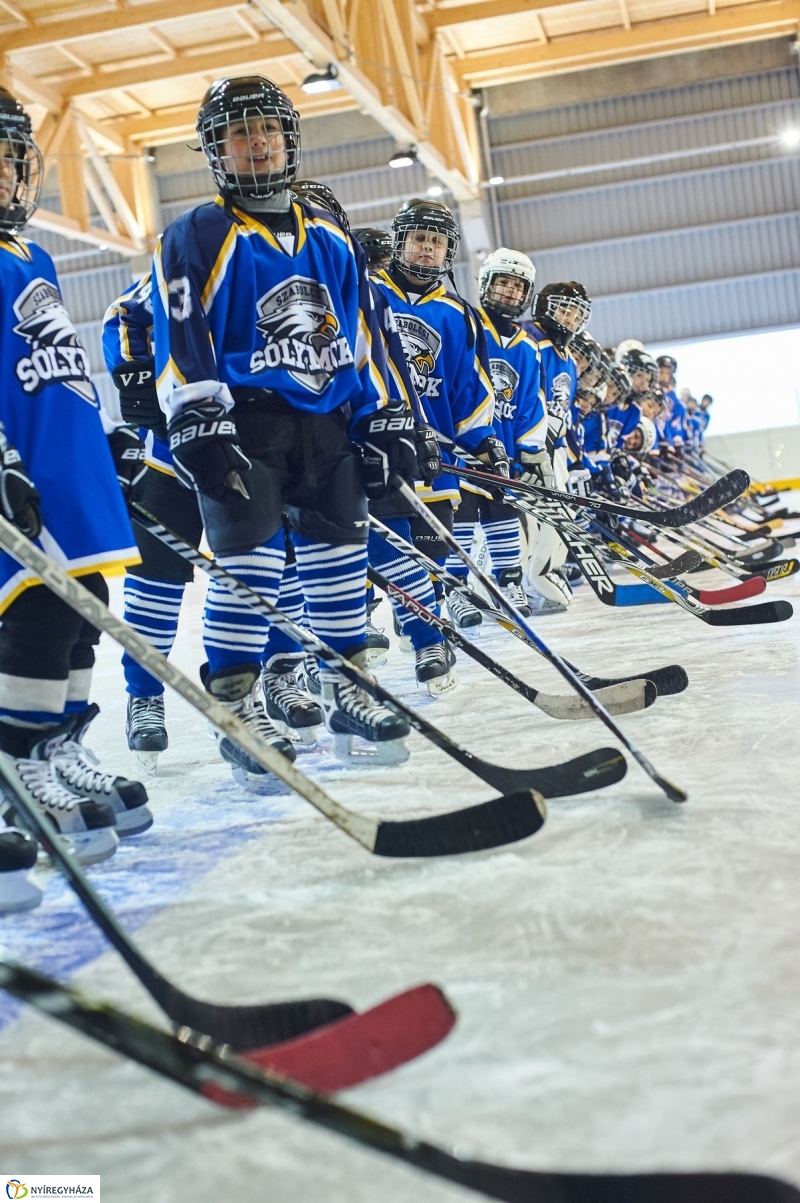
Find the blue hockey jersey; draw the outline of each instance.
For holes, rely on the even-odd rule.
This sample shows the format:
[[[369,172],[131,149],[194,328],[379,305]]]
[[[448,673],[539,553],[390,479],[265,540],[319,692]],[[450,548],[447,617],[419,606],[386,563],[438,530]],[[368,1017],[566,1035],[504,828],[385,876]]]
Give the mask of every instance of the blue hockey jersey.
[[[63,304],[53,262],[43,249],[23,238],[0,239],[0,360],[3,370],[0,417],[8,442],[16,447],[41,497],[43,528],[38,544],[74,577],[140,561],[101,420],[98,399],[89,374],[89,361]],[[7,554],[0,554],[0,614],[26,587],[40,583],[37,577]]]
[[[636,429],[642,417],[642,412],[637,402],[631,401],[624,406],[610,405],[605,412],[608,444],[609,450],[613,451],[618,447],[624,449],[624,439]]]
[[[233,408],[232,388],[272,390],[297,410],[323,413],[349,406],[352,433],[361,417],[388,404],[382,346],[373,344],[371,286],[350,237],[328,212],[292,202],[294,233],[291,250],[262,223],[242,209],[218,199],[178,218],[163,234],[154,254],[153,329],[158,392],[161,406],[170,417],[191,401],[214,398]]]
[[[502,334],[482,308],[479,312],[486,331],[490,371],[495,397],[493,426],[512,461],[523,450],[534,452],[545,448],[547,435],[547,412],[541,390],[541,357],[537,346],[524,329],[513,323],[513,333],[509,336]]]
[[[421,295],[402,291],[386,272],[380,271],[371,278],[383,290],[392,309],[402,342],[412,381],[418,395],[426,421],[435,429],[473,450],[493,431],[494,393],[491,383],[485,332],[464,302],[449,293],[440,285]],[[419,486],[418,490],[423,499],[460,501],[460,493],[455,478],[443,474],[428,488]],[[443,450],[443,458],[447,463],[451,458]]]
[[[669,412],[665,424],[665,435],[670,446],[681,447],[689,441],[689,436],[686,424],[687,414],[687,408],[674,391],[671,390],[665,394],[668,400]]]

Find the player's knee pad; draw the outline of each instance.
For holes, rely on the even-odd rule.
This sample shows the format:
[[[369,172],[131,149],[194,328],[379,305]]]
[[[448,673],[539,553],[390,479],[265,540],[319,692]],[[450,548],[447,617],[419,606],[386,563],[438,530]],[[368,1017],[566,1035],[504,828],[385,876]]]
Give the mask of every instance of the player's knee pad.
[[[348,449],[327,466],[326,475],[312,495],[306,488],[305,504],[286,504],[286,514],[290,528],[312,540],[334,544],[366,543],[369,531],[367,501],[356,454]]]
[[[283,525],[281,476],[272,465],[254,459],[246,478],[246,486],[250,495],[249,500],[236,493],[221,501],[199,494],[199,505],[209,545],[216,555],[237,554],[269,542]]]

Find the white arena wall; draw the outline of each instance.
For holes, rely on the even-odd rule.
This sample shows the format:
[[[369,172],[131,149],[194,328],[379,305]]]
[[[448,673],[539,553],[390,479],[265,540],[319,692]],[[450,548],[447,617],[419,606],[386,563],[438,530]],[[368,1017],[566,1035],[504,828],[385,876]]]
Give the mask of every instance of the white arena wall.
[[[736,433],[722,436],[706,436],[705,443],[708,452],[732,466],[743,467],[753,479],[767,482],[800,480],[800,423],[790,426]]]

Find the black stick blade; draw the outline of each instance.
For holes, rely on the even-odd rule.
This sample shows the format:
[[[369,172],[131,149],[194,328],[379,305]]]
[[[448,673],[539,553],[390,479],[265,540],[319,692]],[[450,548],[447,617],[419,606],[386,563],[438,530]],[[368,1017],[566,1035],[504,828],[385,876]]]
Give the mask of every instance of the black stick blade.
[[[645,678],[655,685],[659,696],[666,696],[682,692],[687,688],[689,681],[688,675],[682,666],[675,664],[652,670],[644,670],[638,673],[622,677],[609,677],[592,676],[581,673],[570,664],[571,668],[578,674],[585,685],[593,691],[623,682]]]
[[[626,774],[628,765],[624,757],[617,748],[603,747],[561,763],[535,770],[536,783],[533,787],[547,799],[571,796],[607,787],[620,781]]]
[[[800,571],[800,561],[793,559],[774,561],[772,563],[759,567],[754,567],[751,574],[763,577],[768,583],[778,580],[784,579]]]
[[[659,524],[672,527],[678,527],[701,519],[730,503],[750,486],[750,478],[744,469],[734,469],[718,480],[701,494],[684,505],[673,510],[659,511]]]
[[[374,854],[382,856],[415,858],[456,855],[515,843],[536,833],[543,826],[546,816],[545,798],[529,789],[498,797],[484,803],[445,814],[428,816],[417,820],[379,822]]]
[[[249,1005],[228,1005],[208,1003],[174,989],[158,1001],[179,1030],[185,1027],[239,1051],[281,1043],[301,1036],[354,1013],[353,1008],[344,1002],[324,998]]]
[[[790,602],[783,600],[776,600],[728,609],[711,609],[702,616],[709,625],[726,627],[735,626],[776,623],[788,620],[793,614],[793,608]]]
[[[696,551],[690,550],[668,563],[659,566],[651,565],[648,569],[651,575],[663,580],[692,571],[704,562],[703,557]]]

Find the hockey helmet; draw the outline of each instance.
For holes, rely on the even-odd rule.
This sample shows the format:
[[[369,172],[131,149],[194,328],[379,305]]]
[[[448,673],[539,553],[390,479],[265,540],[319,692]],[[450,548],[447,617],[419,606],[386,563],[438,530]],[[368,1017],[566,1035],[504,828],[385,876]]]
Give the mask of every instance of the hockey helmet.
[[[612,363],[607,382],[608,386],[607,395],[608,404],[624,404],[632,392],[633,388],[631,378],[625,368],[618,364]]]
[[[585,387],[590,387],[597,376],[600,364],[601,348],[594,338],[586,332],[582,331],[575,334],[570,342],[570,351],[576,361],[580,384]]]
[[[623,358],[630,350],[634,349],[644,351],[644,344],[636,339],[627,339],[622,341],[618,344],[614,353],[614,358],[617,363],[622,364]]]
[[[43,162],[41,152],[33,139],[31,120],[24,108],[5,88],[0,87],[0,156],[6,168],[0,175],[0,231],[7,234],[17,234],[25,225],[37,207],[43,179]]]
[[[352,230],[354,237],[363,248],[369,269],[379,269],[389,264],[392,255],[393,239],[391,233],[377,228],[365,227]]]
[[[653,358],[643,350],[632,348],[624,354],[621,360],[621,366],[630,374],[634,391],[639,394],[648,388],[652,388],[658,382],[658,366]],[[637,387],[637,382],[635,378],[640,373],[644,373],[647,381],[645,385]]]
[[[646,455],[652,450],[655,445],[657,434],[656,427],[652,420],[643,415],[636,428],[641,433],[641,445],[639,449],[639,455]]]
[[[459,228],[449,208],[439,201],[413,198],[402,204],[392,223],[393,240],[391,264],[413,278],[423,281],[434,282],[451,271],[460,240]],[[447,242],[443,262],[438,267],[433,263],[409,262],[407,258],[407,236],[415,232],[434,238],[440,235],[446,236]],[[420,238],[420,247],[426,246],[426,239]]]
[[[490,308],[502,316],[510,318],[517,318],[527,311],[532,303],[535,281],[535,267],[528,256],[515,250],[502,247],[488,255],[481,265],[478,279],[480,300],[484,308]],[[523,282],[525,291],[515,300],[511,301],[497,296],[495,286],[501,277],[509,277]]]
[[[234,198],[251,198],[266,197],[286,189],[296,177],[300,159],[299,116],[288,96],[274,83],[260,74],[219,80],[213,83],[204,96],[197,118],[197,132],[216,184],[222,194]],[[263,150],[260,155],[254,154],[253,141],[256,131],[263,137]],[[242,149],[234,154],[233,136],[241,139]],[[279,131],[282,136],[282,148],[272,145],[274,137]]]
[[[293,181],[290,189],[300,200],[304,200],[315,207],[325,209],[336,217],[346,231],[350,230],[349,219],[346,212],[332,190],[325,184],[311,180]]]
[[[663,355],[658,357],[656,361],[659,368],[669,368],[672,377],[674,377],[678,368],[678,363],[676,359],[669,355]]]
[[[548,284],[534,297],[533,312],[535,321],[562,351],[569,346],[575,335],[584,331],[590,319],[592,303],[583,285],[574,281]]]

